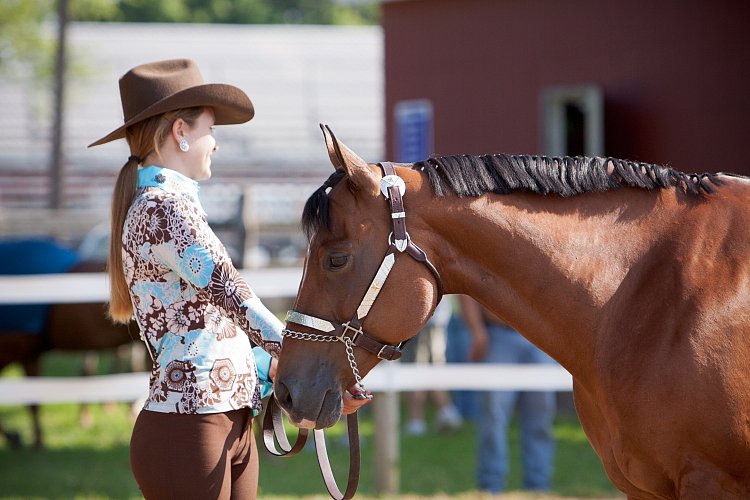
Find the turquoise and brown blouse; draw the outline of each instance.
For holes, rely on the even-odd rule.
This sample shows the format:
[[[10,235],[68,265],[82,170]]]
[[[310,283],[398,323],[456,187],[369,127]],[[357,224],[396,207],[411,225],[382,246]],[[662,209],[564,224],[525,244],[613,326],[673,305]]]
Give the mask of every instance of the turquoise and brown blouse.
[[[265,378],[265,392],[269,392],[268,372],[271,356],[277,357],[280,351],[282,323],[263,305],[234,267],[225,249],[209,226],[198,196],[198,184],[184,175],[166,168],[150,166],[139,169],[138,192],[125,221],[122,243],[124,269],[142,339],[147,343],[153,362],[149,394],[143,409],[171,413],[216,413],[250,406],[256,413],[261,407],[262,386]],[[252,349],[250,341],[261,348]]]

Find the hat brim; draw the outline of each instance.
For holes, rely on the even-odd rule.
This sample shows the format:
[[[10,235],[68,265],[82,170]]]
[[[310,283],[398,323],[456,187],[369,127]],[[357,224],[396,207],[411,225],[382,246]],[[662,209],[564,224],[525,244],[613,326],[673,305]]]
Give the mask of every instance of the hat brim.
[[[254,107],[248,96],[240,89],[231,85],[221,84],[203,84],[183,90],[158,101],[131,118],[117,129],[89,145],[91,147],[107,143],[125,137],[125,132],[127,128],[141,121],[166,112],[191,107],[212,107],[215,117],[215,125],[237,124],[246,122],[254,117]]]

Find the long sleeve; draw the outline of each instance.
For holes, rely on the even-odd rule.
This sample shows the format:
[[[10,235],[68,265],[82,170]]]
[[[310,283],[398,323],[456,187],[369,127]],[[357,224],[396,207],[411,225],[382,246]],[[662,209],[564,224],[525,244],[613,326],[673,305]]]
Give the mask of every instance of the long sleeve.
[[[234,267],[225,249],[209,226],[204,214],[182,196],[165,197],[160,203],[148,208],[153,226],[157,227],[160,238],[155,238],[144,248],[158,264],[174,272],[183,280],[191,285],[197,293],[233,320],[236,325],[248,334],[251,341],[275,357],[279,355],[281,346],[283,325],[262,303]]]

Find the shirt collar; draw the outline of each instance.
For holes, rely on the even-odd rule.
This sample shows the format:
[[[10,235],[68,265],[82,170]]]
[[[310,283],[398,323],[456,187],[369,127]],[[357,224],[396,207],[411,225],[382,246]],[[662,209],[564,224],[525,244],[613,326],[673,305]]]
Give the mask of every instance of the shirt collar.
[[[138,169],[138,188],[154,187],[159,188],[167,192],[178,194],[186,197],[198,205],[205,215],[205,213],[199,199],[199,187],[198,182],[176,171],[166,168],[153,165],[143,167]]]

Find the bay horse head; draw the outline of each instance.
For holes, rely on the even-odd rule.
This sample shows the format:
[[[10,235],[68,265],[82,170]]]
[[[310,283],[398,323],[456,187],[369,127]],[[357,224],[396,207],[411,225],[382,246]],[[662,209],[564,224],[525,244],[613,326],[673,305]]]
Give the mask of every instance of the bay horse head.
[[[321,125],[330,159],[335,171],[307,202],[303,216],[303,227],[310,240],[299,292],[293,309],[288,316],[283,349],[275,382],[276,399],[295,424],[306,427],[326,428],[337,422],[341,414],[343,392],[360,384],[362,378],[380,361],[397,359],[404,342],[416,335],[432,314],[442,294],[439,274],[422,250],[406,230],[403,197],[408,198],[411,205],[428,201],[420,195],[421,175],[407,169],[397,175],[391,163],[369,164],[336,138],[328,127]],[[419,243],[429,250],[429,239],[420,233]],[[410,220],[410,229],[419,229],[419,220]]]

